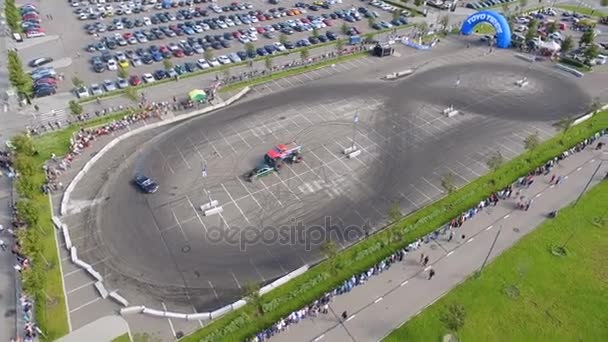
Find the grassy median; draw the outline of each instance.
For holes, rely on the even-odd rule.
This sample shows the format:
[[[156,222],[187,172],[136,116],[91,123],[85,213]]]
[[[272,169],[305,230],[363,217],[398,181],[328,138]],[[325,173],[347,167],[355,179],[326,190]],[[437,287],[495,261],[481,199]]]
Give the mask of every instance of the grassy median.
[[[571,206],[561,210],[557,219],[548,220],[485,268],[481,277],[472,277],[385,338],[384,342],[411,341],[441,341],[444,335],[452,332],[445,326],[454,319],[447,319],[447,309],[459,305],[465,314],[459,316],[464,324],[455,335],[462,341],[605,341],[608,336],[608,256],[606,252],[608,248],[608,181],[604,181],[589,191],[575,207]],[[573,230],[576,234],[567,247],[568,255],[561,257],[550,253],[552,246],[563,244]]]
[[[398,249],[431,232],[488,196],[493,192],[510,184],[519,177],[526,174],[545,162],[593,134],[599,130],[608,127],[608,111],[603,111],[581,124],[573,127],[527,152],[504,164],[496,171],[481,177],[440,200],[415,212],[377,234],[341,252],[332,263],[325,261],[312,268],[303,275],[260,298],[264,313],[261,317],[253,306],[249,305],[228,314],[182,340],[188,342],[241,341],[272,325],[281,318],[307,305],[352,276],[366,270]],[[338,266],[336,272],[332,272],[331,263]]]

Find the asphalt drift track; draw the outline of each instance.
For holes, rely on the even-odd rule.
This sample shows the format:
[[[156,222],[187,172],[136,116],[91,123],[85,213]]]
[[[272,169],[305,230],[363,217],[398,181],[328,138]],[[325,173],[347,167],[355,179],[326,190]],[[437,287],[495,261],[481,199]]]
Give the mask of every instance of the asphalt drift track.
[[[560,118],[584,111],[589,101],[588,96],[566,77],[514,64],[498,63],[476,63],[418,70],[416,74],[397,82],[376,81],[355,82],[346,75],[243,102],[209,116],[195,119],[122,143],[136,146],[137,153],[123,154],[120,164],[103,172],[107,179],[95,197],[108,199],[91,211],[89,232],[97,245],[92,254],[100,261],[112,288],[143,290],[161,301],[193,304],[197,311],[209,311],[236,300],[242,293],[241,287],[248,281],[267,282],[301,266],[318,260],[320,239],[329,230],[342,247],[385,222],[388,208],[398,202],[404,211],[411,211],[422,204],[412,200],[421,178],[440,191],[434,181],[445,168],[463,162],[465,155],[488,146],[530,123],[550,123]],[[286,142],[293,139],[304,145],[305,163],[289,166],[280,173],[250,184],[242,181],[242,175],[258,163],[266,150],[276,143]],[[464,114],[440,128],[427,127],[423,131],[420,117],[422,112],[443,122],[440,110],[452,104]],[[341,148],[351,143],[353,111],[358,111],[361,117],[355,137],[364,150],[360,160],[348,160],[340,155]],[[162,188],[155,195],[142,195],[129,183],[136,173],[144,173],[158,180]],[[198,207],[208,201],[209,192],[225,206],[223,216],[203,217]],[[525,74],[530,83],[524,90],[513,84]],[[201,176],[201,159],[206,160],[209,175],[204,180]],[[277,236],[290,236],[289,241],[277,241]],[[330,118],[329,113],[339,112],[344,114]]]

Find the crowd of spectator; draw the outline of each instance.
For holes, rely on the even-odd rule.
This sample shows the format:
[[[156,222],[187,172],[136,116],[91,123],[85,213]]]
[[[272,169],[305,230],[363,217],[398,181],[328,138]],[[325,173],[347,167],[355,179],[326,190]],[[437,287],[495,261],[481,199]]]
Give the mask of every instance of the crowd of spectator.
[[[593,144],[604,135],[608,134],[608,130],[604,129],[588,138],[537,168],[527,176],[519,178],[514,184],[508,186],[500,191],[495,192],[476,206],[466,211],[443,226],[422,238],[411,243],[406,247],[395,252],[365,272],[353,276],[334,289],[304,308],[293,312],[251,338],[248,342],[263,342],[284,331],[290,326],[298,323],[304,319],[316,317],[320,314],[325,315],[331,311],[330,304],[334,297],[350,292],[354,287],[365,284],[368,279],[387,270],[395,263],[402,262],[409,253],[434,240],[438,239],[441,235],[446,236],[446,241],[451,241],[454,235],[454,231],[462,226],[466,221],[471,219],[478,213],[488,206],[495,206],[499,201],[511,198],[515,187],[517,197],[521,192],[516,190],[531,185],[535,176],[548,175],[556,164],[573,154],[581,151]],[[599,141],[594,149],[602,149],[603,143]],[[339,319],[346,319],[347,313],[343,312]],[[462,240],[466,236],[462,234]],[[531,201],[527,201],[528,206]]]

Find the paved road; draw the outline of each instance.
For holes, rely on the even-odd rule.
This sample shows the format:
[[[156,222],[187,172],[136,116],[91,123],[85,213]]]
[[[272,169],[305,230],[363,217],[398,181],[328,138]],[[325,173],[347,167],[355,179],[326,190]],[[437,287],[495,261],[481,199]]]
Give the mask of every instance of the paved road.
[[[14,336],[16,326],[15,305],[16,300],[15,289],[15,271],[13,268],[14,262],[14,257],[9,250],[5,251],[0,250],[0,341],[10,341]],[[11,212],[9,206],[11,202],[11,188],[9,178],[4,174],[0,179],[0,224],[6,229],[11,228]],[[5,231],[0,233],[0,239],[5,241],[7,245],[12,246],[12,237]]]
[[[579,196],[603,159],[605,160],[591,182],[591,186],[600,182],[608,170],[608,149],[598,151],[588,148],[582,152],[570,157],[555,168],[554,172],[567,178],[558,187],[548,184],[549,177],[537,177],[536,182],[523,193],[534,202],[527,213],[516,209],[516,199],[501,201],[497,207],[485,210],[456,230],[456,236],[452,242],[447,242],[445,237],[424,246],[419,250],[409,254],[402,263],[395,264],[388,270],[370,280],[364,285],[355,288],[349,293],[335,298],[331,305],[331,313],[312,319],[306,319],[272,338],[272,342],[289,341],[330,341],[335,342],[368,341],[379,341],[404,321],[409,320],[480,268],[491,247],[493,240],[498,236],[496,243],[490,254],[490,261],[510,247],[545,220],[548,212],[566,206]],[[430,265],[424,269],[419,263],[421,253],[430,256]],[[350,315],[346,322],[340,322],[338,316],[345,311]],[[428,280],[428,271],[431,267],[437,272],[433,280]],[[466,239],[459,238],[460,234],[466,234]]]

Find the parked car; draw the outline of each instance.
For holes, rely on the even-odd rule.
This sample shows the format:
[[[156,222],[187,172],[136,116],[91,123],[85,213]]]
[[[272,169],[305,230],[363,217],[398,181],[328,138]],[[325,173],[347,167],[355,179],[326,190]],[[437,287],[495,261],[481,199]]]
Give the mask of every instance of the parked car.
[[[32,67],[36,68],[49,63],[53,61],[53,58],[47,57],[40,57],[42,58],[37,58],[33,60],[28,63],[30,67]]]

